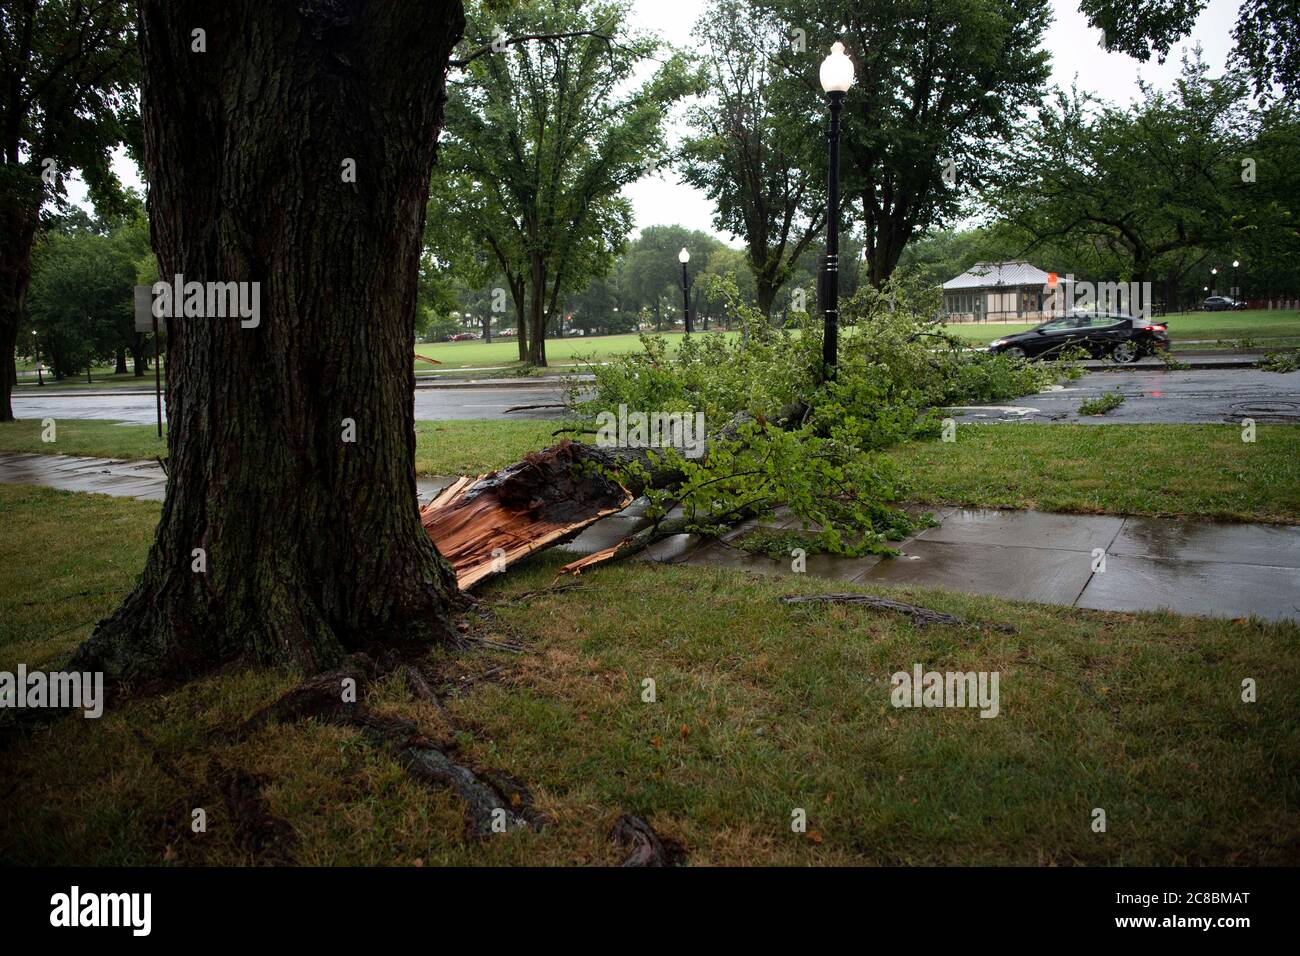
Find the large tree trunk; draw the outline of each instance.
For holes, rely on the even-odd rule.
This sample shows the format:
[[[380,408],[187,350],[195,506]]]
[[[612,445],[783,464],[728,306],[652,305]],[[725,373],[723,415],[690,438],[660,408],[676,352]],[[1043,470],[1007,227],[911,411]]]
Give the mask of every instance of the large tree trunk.
[[[545,303],[546,281],[546,271],[541,255],[533,252],[530,257],[531,279],[529,284],[530,304],[530,324],[528,350],[528,363],[537,367],[547,366],[545,347],[546,325],[547,313]]]
[[[519,361],[524,363],[528,362],[528,333],[525,300],[525,283],[521,273],[517,279],[508,279],[516,312],[517,332],[517,341]]]
[[[418,261],[448,59],[465,23],[460,0],[304,0],[290,4],[251,0],[141,0],[140,39],[143,59],[142,110],[152,236],[162,275],[193,281],[260,282],[260,325],[246,329],[238,318],[171,318],[167,335],[168,485],[161,521],[139,585],[76,655],[79,665],[95,664],[115,676],[190,674],[232,659],[324,669],[364,643],[447,639],[454,578],[420,525],[414,471],[413,362]],[[207,53],[191,52],[192,30],[205,29]],[[344,182],[341,171],[355,159],[355,182]],[[199,548],[207,570],[195,571]]]
[[[11,398],[16,381],[16,344],[31,275],[31,256],[38,218],[36,209],[27,209],[16,199],[0,208],[0,422],[14,420]],[[8,173],[12,168],[6,164],[5,169]],[[39,206],[39,190],[36,201]]]
[[[143,377],[149,369],[149,361],[143,333],[135,332],[133,336],[131,350],[135,377]]]

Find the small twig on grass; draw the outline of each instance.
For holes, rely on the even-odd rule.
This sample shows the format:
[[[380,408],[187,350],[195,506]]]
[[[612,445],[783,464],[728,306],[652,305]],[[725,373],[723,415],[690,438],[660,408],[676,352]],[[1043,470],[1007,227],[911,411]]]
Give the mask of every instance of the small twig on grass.
[[[526,591],[520,594],[502,601],[489,603],[488,606],[495,607],[508,606],[524,602],[538,596],[573,590],[581,589],[585,586],[580,583],[566,583],[545,588]]]
[[[417,666],[409,664],[403,664],[396,670],[403,678],[411,692],[418,698],[434,705],[437,710],[445,715],[446,711],[429,681],[423,672]]]
[[[916,627],[922,628],[929,624],[939,624],[965,626],[973,623],[953,615],[923,607],[876,596],[846,593],[825,593],[827,594],[785,596],[780,599],[782,603],[790,604],[805,603],[827,603],[862,604],[879,609],[909,615]],[[1014,628],[1005,624],[987,625],[1008,633],[1014,633]]]

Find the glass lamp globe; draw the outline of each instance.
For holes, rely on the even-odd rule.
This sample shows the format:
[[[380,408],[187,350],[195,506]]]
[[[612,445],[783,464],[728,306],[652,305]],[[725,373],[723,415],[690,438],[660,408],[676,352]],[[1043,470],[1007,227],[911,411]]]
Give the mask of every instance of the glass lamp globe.
[[[854,80],[854,66],[852,61],[845,53],[843,44],[837,40],[833,45],[830,53],[823,61],[820,67],[820,82],[825,92],[847,92]]]

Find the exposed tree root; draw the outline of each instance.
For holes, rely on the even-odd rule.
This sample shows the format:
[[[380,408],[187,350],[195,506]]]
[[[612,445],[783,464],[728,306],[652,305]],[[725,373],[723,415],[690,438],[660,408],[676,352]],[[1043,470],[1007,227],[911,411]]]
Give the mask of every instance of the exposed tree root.
[[[344,680],[356,680],[357,698],[367,677],[359,670],[342,670],[316,676],[294,688],[244,722],[236,733],[242,737],[270,723],[293,723],[310,719],[359,729],[368,741],[392,755],[412,777],[425,783],[453,789],[465,803],[468,834],[477,837],[512,829],[541,827],[542,819],[532,808],[528,791],[506,774],[490,771],[477,771],[452,759],[446,747],[423,735],[415,723],[400,718],[375,714],[360,704],[343,701]],[[415,694],[440,705],[427,679],[411,665],[402,665],[402,673]]]
[[[272,814],[261,791],[267,779],[241,770],[225,768],[213,757],[209,773],[210,779],[221,794],[234,825],[234,835],[238,845],[253,856],[257,863],[267,865],[293,865],[293,852],[297,846],[297,837],[289,823]]]
[[[665,867],[673,865],[684,855],[683,848],[674,841],[660,838],[646,821],[637,815],[623,814],[615,823],[611,832],[611,840],[630,851],[621,865],[625,867]]]
[[[923,607],[876,596],[846,593],[827,593],[817,595],[787,596],[780,599],[782,603],[790,604],[807,603],[828,603],[861,604],[910,616],[916,627],[922,628],[930,624],[978,626],[959,617]],[[1014,628],[1007,624],[988,625],[1005,633],[1014,633]]]

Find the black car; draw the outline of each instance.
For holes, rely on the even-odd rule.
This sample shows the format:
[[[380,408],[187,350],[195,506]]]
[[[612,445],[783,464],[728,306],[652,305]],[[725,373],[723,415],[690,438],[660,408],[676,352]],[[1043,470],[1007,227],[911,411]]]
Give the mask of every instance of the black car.
[[[1222,296],[1211,296],[1202,301],[1201,308],[1204,311],[1243,310],[1247,307],[1245,302]]]
[[[989,351],[1029,358],[1054,358],[1069,348],[1081,348],[1095,358],[1108,357],[1120,365],[1170,347],[1166,323],[1142,324],[1130,316],[1117,314],[1075,313],[1055,318],[1033,329],[994,340],[989,347]]]

